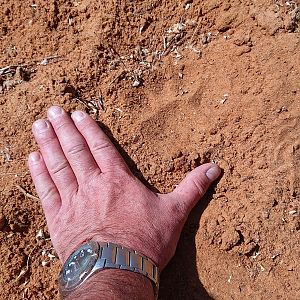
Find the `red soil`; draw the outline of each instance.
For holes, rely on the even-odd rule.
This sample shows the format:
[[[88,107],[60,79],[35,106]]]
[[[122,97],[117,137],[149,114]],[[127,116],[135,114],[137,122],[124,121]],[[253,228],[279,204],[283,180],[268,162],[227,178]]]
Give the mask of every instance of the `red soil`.
[[[84,109],[100,122],[119,147],[135,173],[161,192],[171,191],[187,172],[203,162],[215,161],[223,168],[224,174],[216,185],[193,211],[184,229],[176,256],[162,275],[160,299],[300,299],[299,257],[300,253],[300,135],[300,11],[296,2],[252,0],[114,1],[73,0],[29,1],[0,0],[0,116],[0,252],[1,256],[0,299],[57,299],[57,273],[60,267],[57,258],[50,259],[48,254],[54,252],[48,239],[46,224],[39,201],[32,196],[35,192],[26,164],[27,154],[37,148],[31,133],[31,123],[44,115],[50,104],[61,104],[66,110]],[[40,229],[45,233],[45,238],[35,238]]]

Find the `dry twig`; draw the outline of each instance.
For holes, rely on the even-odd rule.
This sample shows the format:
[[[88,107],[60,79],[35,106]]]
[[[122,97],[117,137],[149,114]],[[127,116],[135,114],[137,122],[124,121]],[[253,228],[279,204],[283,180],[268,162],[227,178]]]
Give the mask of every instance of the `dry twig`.
[[[39,200],[39,198],[35,196],[34,196],[28,192],[22,187],[20,185],[16,185],[16,188],[18,188],[18,190],[22,192],[25,196],[26,197],[36,200]]]

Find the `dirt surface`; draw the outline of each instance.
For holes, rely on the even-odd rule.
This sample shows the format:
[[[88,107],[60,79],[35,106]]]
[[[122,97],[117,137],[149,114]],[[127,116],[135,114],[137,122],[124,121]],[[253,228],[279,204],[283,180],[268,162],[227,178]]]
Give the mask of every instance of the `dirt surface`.
[[[194,210],[185,226],[176,256],[162,275],[160,299],[300,299],[300,137],[300,11],[297,2],[252,0],[238,1],[199,0],[171,1],[124,1],[0,0],[0,188],[0,252],[1,258],[0,299],[58,299],[56,278],[60,266],[48,236],[45,220],[26,165],[27,154],[37,148],[31,133],[31,123],[44,115],[51,104],[59,104],[69,111],[79,108],[87,111],[100,122],[119,147],[135,173],[161,192],[171,191],[187,172],[204,162],[215,161],[225,170],[222,178]]]

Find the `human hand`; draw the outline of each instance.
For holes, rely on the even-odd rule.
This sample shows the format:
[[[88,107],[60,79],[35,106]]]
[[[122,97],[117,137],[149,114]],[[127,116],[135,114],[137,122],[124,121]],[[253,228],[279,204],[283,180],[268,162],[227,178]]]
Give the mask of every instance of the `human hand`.
[[[147,188],[132,174],[124,161],[114,146],[92,118],[85,113],[80,111],[72,113],[71,118],[61,107],[53,106],[48,111],[48,120],[38,120],[33,125],[33,133],[41,151],[31,153],[28,161],[31,174],[45,213],[52,242],[62,262],[81,244],[90,239],[113,242],[135,250],[152,259],[158,266],[162,270],[174,255],[181,231],[189,213],[194,206],[204,194],[212,182],[220,176],[220,168],[214,164],[205,164],[195,169],[169,194],[158,194],[151,191]]]

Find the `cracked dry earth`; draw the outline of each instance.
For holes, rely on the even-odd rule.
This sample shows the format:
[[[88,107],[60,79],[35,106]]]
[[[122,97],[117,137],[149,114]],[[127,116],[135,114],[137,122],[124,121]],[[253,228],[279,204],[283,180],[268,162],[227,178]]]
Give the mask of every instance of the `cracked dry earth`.
[[[59,299],[56,280],[60,265],[52,248],[43,214],[26,165],[27,154],[37,148],[31,133],[31,123],[44,115],[50,104],[59,104],[69,111],[79,108],[84,109],[97,119],[122,152],[134,173],[152,187],[162,192],[171,191],[187,172],[204,162],[215,161],[223,168],[223,176],[193,211],[183,231],[176,255],[162,275],[159,299],[300,299],[300,137],[300,10],[298,1],[229,0],[142,1],[42,0],[28,1],[0,0],[0,253],[1,257],[0,288],[0,299]]]

